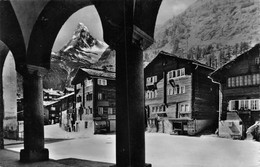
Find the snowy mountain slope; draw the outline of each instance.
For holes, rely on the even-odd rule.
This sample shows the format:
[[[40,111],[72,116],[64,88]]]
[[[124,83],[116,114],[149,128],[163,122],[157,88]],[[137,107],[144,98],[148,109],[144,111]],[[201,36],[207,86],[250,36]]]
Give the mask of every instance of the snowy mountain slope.
[[[88,29],[84,24],[80,23],[79,23],[73,35],[71,40],[59,51],[59,54],[61,54],[70,58],[73,60],[75,60],[79,59],[83,61],[86,61],[90,63],[96,63],[99,59],[108,46],[107,44],[92,37]]]
[[[246,43],[251,46],[252,46],[260,41],[260,0],[255,0],[198,0],[179,15],[169,20],[163,25],[157,28],[154,37],[156,42],[145,52],[145,59],[149,61],[161,50],[173,53],[177,55],[186,57],[190,53],[196,53],[196,49],[206,49],[209,45],[213,46],[212,52],[217,50],[221,51],[222,48],[225,53],[229,50],[233,54],[239,54],[234,49],[235,45],[241,45],[241,43]]]

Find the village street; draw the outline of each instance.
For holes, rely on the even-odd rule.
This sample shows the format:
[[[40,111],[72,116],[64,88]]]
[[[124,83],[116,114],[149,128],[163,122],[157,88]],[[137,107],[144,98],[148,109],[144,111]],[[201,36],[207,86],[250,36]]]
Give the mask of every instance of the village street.
[[[157,133],[146,133],[146,162],[151,163],[153,167],[170,167],[174,166],[178,167],[182,166],[197,167],[255,167],[260,166],[260,143],[252,140],[235,140],[219,138],[214,135],[204,135],[197,137],[179,136]],[[50,158],[55,160],[67,158],[73,158],[114,163],[115,163],[115,135],[91,135],[89,131],[82,130],[79,132],[66,132],[60,129],[57,124],[53,125],[45,126],[45,137],[50,138],[71,139],[69,140],[64,140],[57,142],[50,142],[44,145],[49,149],[50,154]],[[7,149],[19,152],[23,145],[11,145],[6,147]]]

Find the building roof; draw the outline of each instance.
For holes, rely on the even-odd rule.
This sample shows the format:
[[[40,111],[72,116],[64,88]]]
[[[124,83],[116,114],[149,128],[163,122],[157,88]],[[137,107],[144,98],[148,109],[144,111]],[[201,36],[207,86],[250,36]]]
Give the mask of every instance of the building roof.
[[[87,78],[101,78],[106,79],[115,80],[116,76],[116,73],[111,71],[101,70],[102,69],[85,68],[79,68],[75,76],[72,81],[73,86],[74,85],[81,82]]]
[[[196,60],[193,60],[185,58],[179,57],[175,55],[164,51],[160,51],[156,57],[146,66],[146,68],[150,66],[152,64],[159,59],[164,58],[175,59],[188,62],[195,65],[199,66],[203,68],[205,68],[210,70],[214,70],[215,69],[205,64],[203,64]]]
[[[74,88],[69,87],[65,87],[65,88],[64,92],[65,90],[70,92],[74,92]]]
[[[43,101],[43,106],[45,107],[51,105],[52,105],[58,102],[57,100],[53,101]]]
[[[100,78],[98,77],[104,78],[108,78],[115,79],[116,75],[115,76],[115,72],[113,72],[101,70],[86,68],[81,68],[81,70],[82,70],[87,73],[89,73],[87,74],[91,77],[98,78],[96,77]]]
[[[73,96],[74,94],[74,92],[67,94],[56,99],[57,101],[58,99],[58,101],[66,98],[70,96]]]
[[[50,95],[58,96],[62,96],[63,94],[63,92],[59,90],[47,89],[43,89],[43,92],[48,93]]]
[[[238,61],[243,57],[248,55],[249,53],[250,52],[256,49],[259,49],[260,48],[260,44],[256,44],[255,46],[251,48],[239,55],[235,58],[229,61],[222,66],[217,69],[209,75],[210,77],[214,78],[218,75],[220,74],[222,75],[224,70],[230,69],[234,63]]]

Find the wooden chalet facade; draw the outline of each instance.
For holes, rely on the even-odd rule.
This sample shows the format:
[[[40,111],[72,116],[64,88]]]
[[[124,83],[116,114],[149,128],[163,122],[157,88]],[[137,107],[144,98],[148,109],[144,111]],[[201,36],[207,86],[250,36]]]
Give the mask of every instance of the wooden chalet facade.
[[[43,101],[44,109],[44,123],[47,124],[52,124],[59,123],[64,125],[67,124],[67,121],[62,121],[62,114],[64,115],[63,113],[67,113],[65,115],[70,115],[71,118],[73,115],[73,111],[74,99],[74,92],[71,92],[54,100],[48,101]]]
[[[167,133],[173,133],[194,135],[209,127],[213,126],[217,115],[218,101],[218,85],[213,83],[208,77],[209,74],[214,71],[212,68],[195,61],[177,57],[171,54],[161,51],[153,61],[146,66],[144,70],[145,82],[145,98],[146,96],[145,104],[146,114],[148,117],[148,131],[162,132]]]
[[[244,138],[246,129],[251,125],[260,120],[260,50],[260,45],[258,44],[249,50],[238,56],[234,59],[225,64],[220,68],[213,72],[210,76],[214,81],[220,83],[220,112],[219,131],[219,135],[223,137],[235,137]],[[230,115],[236,115],[237,119],[230,118]]]
[[[112,72],[104,70],[97,69],[83,68],[79,68],[72,82],[75,87],[75,92],[76,92],[75,96],[76,100],[75,110],[77,114],[77,120],[81,122],[85,122],[85,128],[93,128],[94,133],[99,133],[110,132],[115,131],[116,95],[116,91],[115,72]]]

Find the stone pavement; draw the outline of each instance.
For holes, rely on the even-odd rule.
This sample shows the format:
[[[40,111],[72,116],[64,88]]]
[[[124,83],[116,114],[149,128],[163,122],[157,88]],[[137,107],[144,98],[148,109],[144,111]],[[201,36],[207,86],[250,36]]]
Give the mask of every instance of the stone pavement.
[[[84,167],[108,167],[112,165],[113,164],[100,162],[90,161],[84,160],[71,158],[58,160],[52,160],[39,162],[29,163],[21,163],[19,160],[19,153],[12,151],[4,149],[0,149],[0,167],[70,167]]]

